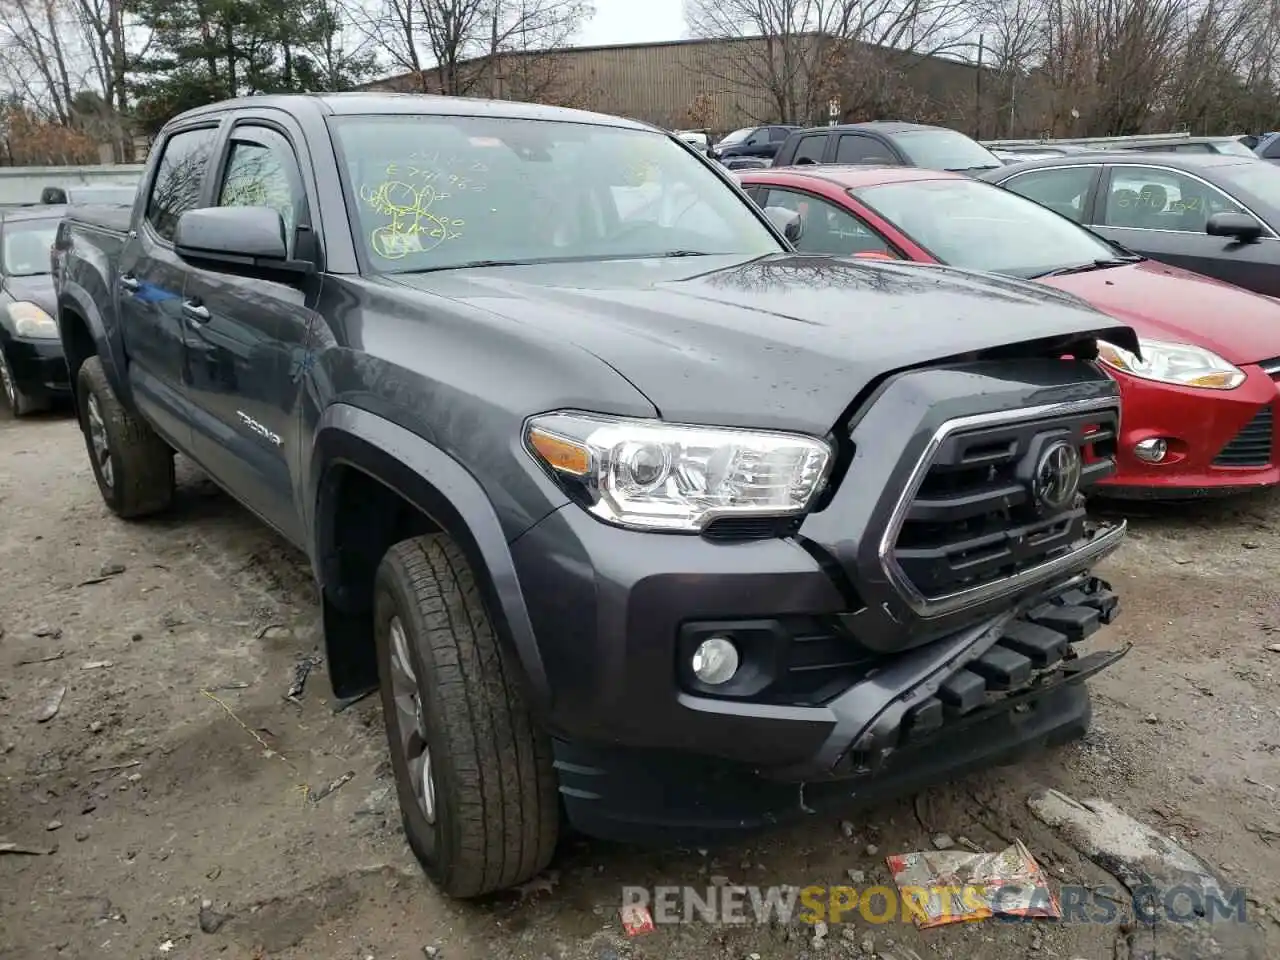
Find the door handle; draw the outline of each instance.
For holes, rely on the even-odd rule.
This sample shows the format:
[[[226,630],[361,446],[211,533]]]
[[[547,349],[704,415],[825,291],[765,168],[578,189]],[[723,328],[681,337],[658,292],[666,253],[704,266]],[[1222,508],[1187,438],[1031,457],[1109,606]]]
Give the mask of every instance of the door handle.
[[[133,276],[127,273],[120,275],[118,279],[121,287],[126,291],[131,292],[137,292],[140,288],[140,282]]]
[[[202,323],[207,322],[211,319],[211,315],[208,309],[198,302],[191,300],[185,300],[182,305],[183,312],[191,319]]]

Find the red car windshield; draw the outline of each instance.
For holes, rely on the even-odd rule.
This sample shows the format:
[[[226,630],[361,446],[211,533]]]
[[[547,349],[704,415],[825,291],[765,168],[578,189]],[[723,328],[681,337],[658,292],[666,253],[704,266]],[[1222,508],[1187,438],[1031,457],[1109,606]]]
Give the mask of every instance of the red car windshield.
[[[940,261],[953,266],[1027,279],[1062,269],[1117,257],[1121,251],[1067,218],[1018,195],[991,184],[967,179],[904,181],[854,189],[851,193]]]

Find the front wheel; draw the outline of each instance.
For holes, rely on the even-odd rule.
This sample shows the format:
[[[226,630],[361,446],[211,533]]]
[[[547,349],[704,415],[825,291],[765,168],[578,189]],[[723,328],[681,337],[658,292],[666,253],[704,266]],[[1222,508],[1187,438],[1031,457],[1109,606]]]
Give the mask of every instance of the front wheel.
[[[24,391],[17,381],[9,364],[2,345],[0,345],[0,386],[3,390],[7,404],[13,417],[20,418],[48,408],[48,402],[37,398]]]
[[[559,829],[558,795],[549,739],[534,723],[514,675],[515,665],[496,637],[473,574],[457,546],[445,536],[431,535],[400,542],[389,550],[377,570],[375,590],[375,633],[384,718],[407,841],[430,877],[447,895],[466,899],[514,886],[535,877],[552,859]]]
[[[175,487],[173,452],[148,425],[132,416],[118,400],[107,378],[100,357],[93,356],[84,362],[77,375],[78,414],[95,478],[103,498],[111,510],[124,519],[140,517],[166,509],[172,501]]]

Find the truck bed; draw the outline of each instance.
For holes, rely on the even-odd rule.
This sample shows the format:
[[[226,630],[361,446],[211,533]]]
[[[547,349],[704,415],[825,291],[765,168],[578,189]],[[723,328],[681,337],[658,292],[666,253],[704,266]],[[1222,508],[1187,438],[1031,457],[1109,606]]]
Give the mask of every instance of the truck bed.
[[[80,225],[88,226],[102,231],[119,234],[122,238],[130,229],[132,206],[119,204],[73,204],[67,208],[65,219]]]

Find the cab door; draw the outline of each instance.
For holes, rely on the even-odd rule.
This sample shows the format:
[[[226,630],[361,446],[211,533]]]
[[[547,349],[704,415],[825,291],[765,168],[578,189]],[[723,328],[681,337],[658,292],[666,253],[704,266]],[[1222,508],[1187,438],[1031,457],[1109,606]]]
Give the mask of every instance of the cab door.
[[[115,277],[117,309],[129,362],[128,378],[135,403],[160,434],[174,446],[186,452],[190,439],[190,408],[183,390],[184,333],[181,307],[183,287],[189,267],[177,257],[172,242],[180,214],[200,205],[213,160],[220,126],[216,120],[174,130],[160,147],[159,159],[143,187],[145,198],[136,229],[131,231],[122,250]]]
[[[301,475],[300,392],[308,337],[321,284],[319,232],[311,214],[317,207],[304,182],[298,146],[304,139],[281,120],[246,116],[235,121],[223,149],[211,198],[214,206],[268,206],[281,214],[290,257],[315,261],[317,272],[294,283],[239,276],[204,267],[189,266],[181,304],[186,358],[183,386],[194,404],[192,455],[211,476],[295,544],[304,543],[294,480]]]

